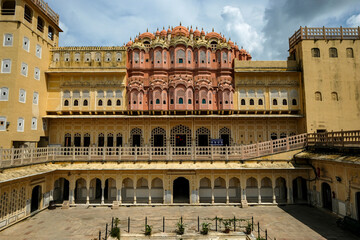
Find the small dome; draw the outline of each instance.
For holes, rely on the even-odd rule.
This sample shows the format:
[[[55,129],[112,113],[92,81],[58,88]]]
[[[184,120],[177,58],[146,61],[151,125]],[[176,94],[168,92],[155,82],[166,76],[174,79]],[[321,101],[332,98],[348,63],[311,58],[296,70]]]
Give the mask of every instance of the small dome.
[[[199,37],[200,37],[200,32],[197,27],[196,30],[194,32],[194,36]]]
[[[229,39],[229,40],[228,44],[232,47],[234,47],[234,43]]]
[[[174,36],[184,36],[188,37],[189,36],[189,32],[187,28],[183,26],[182,27],[181,25],[176,27],[172,30],[171,34]]]
[[[201,35],[201,36],[205,36],[205,33],[203,29],[202,28]]]
[[[192,28],[192,25],[190,29],[190,34],[192,34],[194,32]]]
[[[159,32],[158,28],[155,34],[157,36],[161,35],[160,34],[160,30]]]
[[[126,44],[126,47],[130,47],[133,43],[131,40]]]
[[[168,34],[171,33],[171,32],[170,25],[167,31]]]
[[[235,46],[235,50],[239,50],[239,48],[236,44]]]
[[[240,53],[243,54],[247,54],[246,50],[244,49],[240,49]]]
[[[213,38],[222,39],[221,35],[219,33],[215,32],[209,32],[211,33],[206,34],[205,38],[208,39]]]
[[[143,33],[138,37],[140,40],[144,38],[154,39],[155,37],[152,33],[148,32],[144,32],[146,33]]]
[[[160,33],[160,36],[166,36],[167,32],[164,27],[163,29]]]

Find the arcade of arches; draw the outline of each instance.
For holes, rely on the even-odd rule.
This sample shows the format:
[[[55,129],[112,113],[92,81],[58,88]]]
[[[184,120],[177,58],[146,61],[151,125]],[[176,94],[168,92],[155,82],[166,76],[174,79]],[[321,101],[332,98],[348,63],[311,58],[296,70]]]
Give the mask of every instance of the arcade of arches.
[[[209,146],[212,139],[223,139],[223,145],[232,146],[262,142],[294,135],[299,134],[300,132],[297,119],[292,118],[272,119],[250,118],[245,121],[235,118],[204,118],[190,119],[181,117],[179,118],[174,117],[164,119],[140,117],[137,120],[119,119],[49,119],[49,125],[51,125],[49,134],[50,144],[66,146],[86,147],[88,146],[113,147],[122,146],[135,147],[150,146],[157,147],[176,146],[180,147],[185,146]]]

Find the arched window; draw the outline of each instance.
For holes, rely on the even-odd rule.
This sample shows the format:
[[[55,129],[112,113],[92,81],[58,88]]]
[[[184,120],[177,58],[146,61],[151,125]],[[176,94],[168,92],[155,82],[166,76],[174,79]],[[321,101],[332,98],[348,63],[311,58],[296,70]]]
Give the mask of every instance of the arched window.
[[[297,105],[297,100],[295,99],[292,100],[292,105],[295,105],[293,106]]]
[[[166,104],[166,100],[163,100],[163,104]]]
[[[278,104],[277,99],[273,99],[273,105],[277,105]]]
[[[250,99],[250,105],[254,105],[254,100],[252,99]]]
[[[107,106],[112,106],[112,101],[109,99],[107,102]]]
[[[161,51],[156,51],[155,54],[155,60],[157,64],[160,64],[162,61],[161,57],[162,59],[162,55]]]
[[[202,104],[206,104],[206,99],[202,99]]]
[[[1,15],[15,15],[15,10],[16,4],[14,0],[10,1],[10,0],[8,1],[3,1],[1,12]]]
[[[192,53],[191,50],[188,50],[187,55],[189,65],[191,62],[192,57]]]
[[[172,98],[170,101],[170,104],[174,104],[174,100]]]
[[[280,134],[280,138],[286,138],[287,134],[283,132]]]
[[[176,51],[176,55],[177,63],[183,63],[185,58],[185,51],[181,49],[180,49]]]
[[[103,105],[103,101],[101,100],[98,101],[98,106],[102,106]]]
[[[245,104],[245,99],[241,99],[241,105],[245,105],[246,103]]]
[[[285,99],[283,99],[283,105],[287,105],[287,100]]]
[[[334,101],[338,101],[338,96],[337,92],[332,92],[331,95],[332,100]]]
[[[179,104],[183,104],[183,98],[179,98]]]
[[[312,57],[316,57],[319,58],[320,56],[320,49],[318,48],[312,48],[311,51]]]
[[[315,100],[318,101],[322,101],[322,96],[321,92],[317,91],[316,93],[315,91]]]
[[[353,53],[353,49],[351,48],[347,48],[346,50],[346,54],[347,58],[353,58],[354,57]]]
[[[31,8],[29,6],[25,5],[24,15],[24,19],[28,21],[30,23],[32,23],[33,12]]]
[[[67,100],[64,101],[64,106],[69,106],[69,101]]]
[[[48,38],[52,40],[54,40],[54,30],[50,25],[48,28]]]
[[[337,58],[338,56],[337,49],[335,48],[329,48],[329,57],[332,58]]]
[[[40,17],[38,17],[37,22],[37,29],[42,32],[44,31],[44,20]]]
[[[158,99],[156,99],[156,104],[160,104],[160,100]]]
[[[74,100],[74,106],[78,106],[78,100]]]
[[[190,99],[188,99],[188,104],[192,104],[192,100]]]
[[[263,100],[261,99],[258,100],[258,105],[263,105]]]
[[[204,50],[201,50],[200,53],[200,63],[205,63],[206,59],[206,54]]]
[[[118,106],[121,106],[121,101],[118,99],[116,102],[117,107]]]
[[[83,102],[83,106],[88,106],[88,100],[85,99]]]
[[[271,140],[276,140],[277,138],[277,133],[271,133]]]

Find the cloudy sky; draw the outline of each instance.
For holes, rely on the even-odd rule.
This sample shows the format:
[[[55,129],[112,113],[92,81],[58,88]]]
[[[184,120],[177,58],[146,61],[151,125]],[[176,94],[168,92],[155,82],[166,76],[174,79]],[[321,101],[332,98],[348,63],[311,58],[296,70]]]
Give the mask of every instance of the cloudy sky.
[[[183,26],[190,26],[204,28],[205,32],[214,29],[244,48],[252,54],[254,60],[285,60],[288,54],[288,39],[300,26],[323,27],[356,27],[360,25],[360,0],[354,0],[212,0],[126,0],[101,0],[46,0],[49,4],[60,16],[60,25],[64,32],[60,36],[60,46],[120,46],[129,41],[129,38],[143,32],[148,28],[150,32],[155,32],[157,28],[161,29],[169,26],[178,26],[180,21]]]

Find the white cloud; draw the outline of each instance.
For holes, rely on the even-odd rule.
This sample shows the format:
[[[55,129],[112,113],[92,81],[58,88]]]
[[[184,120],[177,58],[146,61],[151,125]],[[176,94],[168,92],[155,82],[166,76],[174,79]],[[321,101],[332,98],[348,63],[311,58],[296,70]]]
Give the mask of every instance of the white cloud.
[[[348,25],[352,27],[356,27],[360,26],[360,14],[356,15],[353,15],[349,18],[348,18],[346,22],[347,24]]]
[[[65,25],[67,24],[65,24],[61,21],[59,21],[59,27],[63,30],[62,35],[66,35],[68,31],[68,27]]]
[[[242,47],[252,54],[253,52],[255,56],[261,55],[259,54],[263,51],[263,47],[264,39],[262,32],[257,32],[255,28],[245,21],[240,9],[236,7],[229,6],[225,6],[222,11],[221,15],[226,25],[226,30],[237,42],[239,46],[244,46]]]

